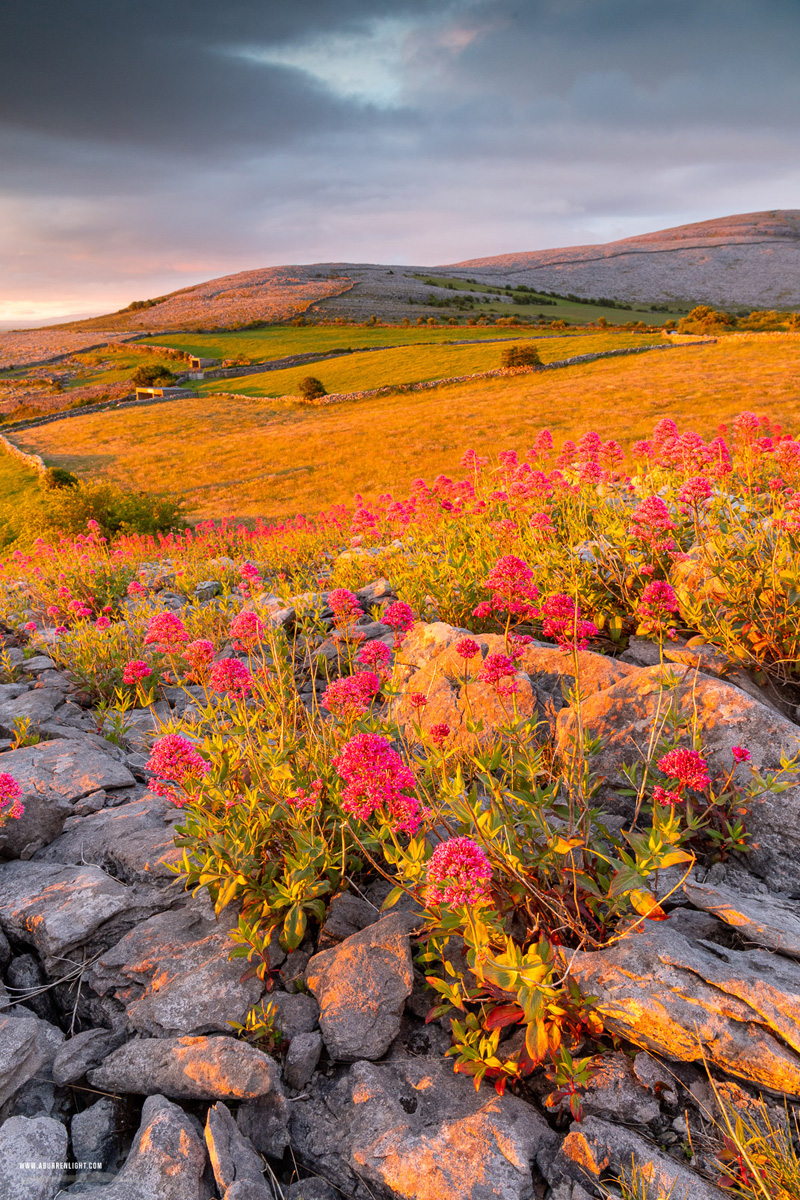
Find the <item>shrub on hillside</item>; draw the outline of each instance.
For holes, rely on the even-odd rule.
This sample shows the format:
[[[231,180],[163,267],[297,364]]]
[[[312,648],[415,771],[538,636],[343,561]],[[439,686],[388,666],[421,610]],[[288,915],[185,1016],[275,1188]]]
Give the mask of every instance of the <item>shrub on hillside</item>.
[[[542,365],[537,349],[532,345],[524,346],[511,346],[503,348],[501,361],[503,367],[533,367]]]
[[[100,482],[76,482],[76,486],[60,486],[49,492],[44,520],[44,528],[72,535],[84,532],[89,521],[95,521],[105,537],[133,533],[148,535],[185,528],[184,502],[152,493],[127,491],[112,483]]]
[[[165,364],[150,364],[137,367],[131,375],[131,382],[138,387],[167,386],[176,383],[176,377]]]
[[[319,398],[328,394],[323,384],[318,378],[311,376],[307,376],[299,383],[299,393],[305,400],[310,401]]]
[[[70,488],[78,485],[78,477],[71,472],[63,468],[57,467],[51,467],[45,472],[41,478],[41,488],[46,491],[51,491],[64,488]]]

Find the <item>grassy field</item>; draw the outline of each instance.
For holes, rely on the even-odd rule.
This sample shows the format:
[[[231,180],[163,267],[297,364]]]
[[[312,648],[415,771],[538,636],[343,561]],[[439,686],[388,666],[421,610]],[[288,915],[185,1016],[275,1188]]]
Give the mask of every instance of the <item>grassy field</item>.
[[[503,351],[506,345],[535,343],[543,363],[591,352],[662,343],[661,335],[626,333],[597,333],[540,339],[528,337],[523,340],[500,344],[411,346],[372,351],[308,365],[222,381],[213,379],[196,387],[201,394],[231,392],[243,395],[273,397],[298,394],[300,381],[310,374],[321,379],[328,392],[350,392],[465,375],[501,367]]]
[[[492,454],[503,448],[527,449],[539,428],[550,427],[556,441],[592,429],[626,444],[649,433],[655,421],[666,415],[706,436],[743,409],[769,413],[791,431],[800,425],[800,397],[795,383],[800,362],[800,337],[768,335],[763,339],[723,341],[589,363],[550,373],[495,379],[320,408],[306,407],[284,400],[233,400],[221,394],[134,410],[88,415],[26,431],[18,436],[23,448],[41,453],[47,462],[88,475],[101,475],[128,486],[185,495],[198,515],[280,518],[349,501],[355,493],[403,492],[414,478],[454,472],[466,447]]]
[[[536,336],[540,332],[535,328],[516,329],[506,326],[448,326],[349,326],[278,326],[256,330],[203,334],[192,333],[169,335],[143,340],[143,344],[165,346],[194,354],[222,359],[233,359],[241,355],[255,363],[302,353],[324,353],[331,350],[443,344],[471,340],[495,341],[524,336]],[[548,330],[543,330],[540,337],[554,336]],[[577,336],[571,333],[560,336]]]

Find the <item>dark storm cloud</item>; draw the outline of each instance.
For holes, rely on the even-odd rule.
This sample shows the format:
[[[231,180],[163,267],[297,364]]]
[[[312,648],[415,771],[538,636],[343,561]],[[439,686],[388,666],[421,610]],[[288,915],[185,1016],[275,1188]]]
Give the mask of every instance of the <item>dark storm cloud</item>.
[[[445,261],[481,254],[599,240],[738,211],[797,205],[800,182],[800,6],[796,0],[427,0],[280,0],[19,0],[5,13],[0,46],[0,266],[8,297],[93,295],[101,308],[108,297],[154,294],[211,275],[272,262],[339,260]]]

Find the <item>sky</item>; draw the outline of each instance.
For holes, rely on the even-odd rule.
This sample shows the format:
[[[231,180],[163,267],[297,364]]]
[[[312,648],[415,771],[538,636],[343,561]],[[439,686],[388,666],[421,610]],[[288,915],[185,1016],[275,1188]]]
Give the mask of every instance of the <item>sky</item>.
[[[601,242],[693,221],[765,209],[800,207],[800,0],[234,0],[21,0],[6,7],[0,39],[0,322],[17,324],[106,311],[216,276],[268,265],[337,261],[432,265],[493,254]]]

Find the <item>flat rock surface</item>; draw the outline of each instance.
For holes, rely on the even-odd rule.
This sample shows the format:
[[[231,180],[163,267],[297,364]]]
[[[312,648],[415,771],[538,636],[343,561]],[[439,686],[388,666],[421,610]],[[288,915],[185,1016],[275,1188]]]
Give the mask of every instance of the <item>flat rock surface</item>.
[[[89,941],[104,927],[110,934],[112,919],[124,916],[129,922],[144,918],[164,904],[159,894],[126,886],[95,867],[63,866],[57,863],[10,862],[0,864],[0,923],[6,933],[27,944],[33,945],[42,956],[52,958]]]
[[[334,1081],[321,1082],[309,1101],[297,1101],[292,1107],[291,1130],[293,1150],[302,1163],[357,1199],[375,1196],[383,1200],[437,1200],[450,1196],[462,1200],[532,1200],[534,1195],[531,1168],[535,1160],[554,1150],[558,1139],[535,1109],[515,1096],[498,1097],[492,1088],[476,1092],[472,1080],[455,1074],[448,1062],[419,1059],[376,1064],[360,1061]]]
[[[16,1008],[10,1013],[0,1013],[0,1107],[16,1093],[23,1085],[51,1067],[56,1053],[64,1038],[61,1030],[21,1008]]]
[[[693,942],[664,923],[620,941],[608,949],[594,952],[566,952],[570,973],[585,994],[595,996],[607,1029],[664,1058],[700,1062],[703,1057],[713,1066],[757,1086],[800,1098],[800,965],[763,950],[732,951],[710,942]]]
[[[611,810],[629,816],[632,804],[618,792],[629,785],[621,773],[622,766],[640,762],[645,757],[654,726],[663,725],[671,701],[681,717],[697,724],[711,768],[728,771],[734,766],[731,751],[734,744],[746,747],[752,755],[752,766],[763,772],[779,771],[781,754],[791,758],[798,752],[798,726],[731,685],[681,666],[655,667],[640,670],[606,690],[588,698],[581,706],[585,733],[600,740],[600,750],[592,759],[592,770],[606,779],[600,802]],[[776,796],[767,792],[752,804],[746,821],[755,846],[748,855],[748,868],[765,880],[770,887],[791,891],[800,888],[800,779],[796,772],[787,789]],[[576,714],[566,708],[558,715],[558,749],[567,752]],[[750,763],[736,766],[735,777],[744,782],[750,779]]]
[[[245,1042],[232,1037],[216,1036],[187,1038],[150,1038],[133,1040],[114,1051],[95,1069],[89,1072],[88,1079],[92,1086],[108,1091],[150,1095],[159,1093],[176,1098],[195,1099],[252,1099],[280,1089],[278,1066],[269,1056]]]
[[[66,1159],[68,1140],[66,1127],[58,1121],[46,1116],[31,1118],[16,1115],[5,1121],[0,1128],[0,1194],[4,1200],[53,1200],[58,1191],[63,1171],[57,1164]],[[37,1164],[37,1170],[22,1169],[20,1164]]]
[[[745,939],[761,946],[773,949],[787,955],[800,958],[800,905],[797,901],[783,900],[776,897],[743,894],[739,889],[690,882],[684,885],[684,892],[695,907],[716,916],[738,930]]]
[[[149,917],[128,933],[90,968],[86,977],[89,986],[100,995],[112,994],[125,1005],[130,1024],[140,1032],[158,1037],[230,1031],[230,1020],[241,1021],[263,993],[263,983],[255,977],[242,982],[243,960],[229,960],[232,944],[227,933],[236,919],[226,910],[219,921],[190,905]],[[316,1003],[308,996],[285,997],[299,1010],[316,1009]]]
[[[328,1052],[332,1058],[347,1061],[359,1058],[378,1059],[398,1034],[405,1002],[414,987],[409,932],[417,923],[417,918],[405,913],[389,913],[378,922],[347,938],[337,946],[317,954],[310,960],[306,973],[307,986],[320,1004],[319,1023]]]

